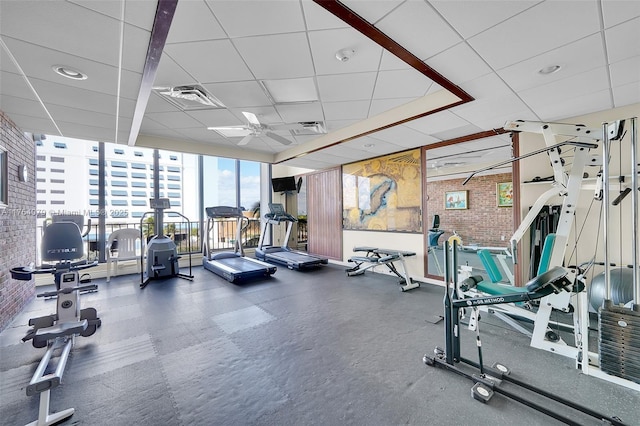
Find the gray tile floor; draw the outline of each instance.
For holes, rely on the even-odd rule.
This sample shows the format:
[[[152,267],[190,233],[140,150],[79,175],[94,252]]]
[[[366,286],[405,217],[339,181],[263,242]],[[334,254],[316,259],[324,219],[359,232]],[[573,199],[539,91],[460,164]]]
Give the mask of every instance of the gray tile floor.
[[[342,266],[330,264],[312,272],[295,272],[279,267],[274,277],[241,285],[231,284],[202,268],[194,268],[195,281],[172,279],[152,282],[140,291],[136,275],[115,278],[108,284],[98,279],[99,292],[82,296],[83,307],[95,306],[104,324],[93,336],[77,339],[61,385],[52,391],[51,412],[75,406],[76,412],[66,425],[397,425],[402,424],[425,425],[537,425],[558,424],[555,420],[499,395],[484,405],[470,398],[471,380],[423,364],[421,357],[443,343],[443,324],[431,321],[442,313],[443,288],[427,285],[402,294],[392,276],[368,273],[363,276],[347,277]],[[511,367],[514,376],[607,414],[618,416],[628,424],[640,424],[640,394],[577,372],[571,360],[528,347],[526,337],[489,320],[481,324],[485,363],[501,361]],[[44,351],[19,341],[28,328],[27,319],[54,311],[56,302],[35,299],[0,336],[0,424],[21,425],[37,419],[38,397],[26,397],[25,388]],[[463,355],[475,360],[475,335],[463,329]],[[576,418],[580,424],[600,424],[582,419]]]

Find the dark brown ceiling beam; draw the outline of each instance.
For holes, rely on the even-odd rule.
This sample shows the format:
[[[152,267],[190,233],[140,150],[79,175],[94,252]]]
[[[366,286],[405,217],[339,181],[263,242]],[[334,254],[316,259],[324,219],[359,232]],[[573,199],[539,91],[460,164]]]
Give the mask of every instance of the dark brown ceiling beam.
[[[157,8],[145,62],[141,83],[134,113],[128,141],[128,146],[134,146],[138,135],[156,75],[158,67],[176,9],[178,0],[158,0]]]
[[[328,11],[403,61],[442,87],[459,97],[463,103],[474,100],[474,98],[421,60],[377,28],[340,2],[336,0],[314,0],[314,2]]]
[[[479,132],[463,136],[456,138],[433,143],[428,145],[423,148],[429,150],[448,146],[480,139],[500,135],[505,133],[509,133],[503,128],[497,128],[491,130]]]

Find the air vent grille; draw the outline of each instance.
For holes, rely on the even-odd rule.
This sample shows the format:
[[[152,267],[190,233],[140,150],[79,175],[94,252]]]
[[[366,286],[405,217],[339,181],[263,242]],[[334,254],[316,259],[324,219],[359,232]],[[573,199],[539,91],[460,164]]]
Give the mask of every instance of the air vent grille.
[[[219,109],[226,108],[224,104],[200,85],[184,85],[180,86],[154,88],[154,91],[164,99],[183,110]]]

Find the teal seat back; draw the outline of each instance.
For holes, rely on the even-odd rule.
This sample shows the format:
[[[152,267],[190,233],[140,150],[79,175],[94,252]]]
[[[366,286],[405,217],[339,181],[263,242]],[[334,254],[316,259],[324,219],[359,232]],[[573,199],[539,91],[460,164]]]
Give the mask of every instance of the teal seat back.
[[[551,233],[547,235],[543,244],[543,248],[541,254],[539,265],[537,271],[537,276],[538,276],[548,271],[552,252],[555,241],[556,234]]]
[[[480,249],[477,253],[492,283],[497,283],[502,281],[503,277],[491,254],[488,250],[484,249]]]

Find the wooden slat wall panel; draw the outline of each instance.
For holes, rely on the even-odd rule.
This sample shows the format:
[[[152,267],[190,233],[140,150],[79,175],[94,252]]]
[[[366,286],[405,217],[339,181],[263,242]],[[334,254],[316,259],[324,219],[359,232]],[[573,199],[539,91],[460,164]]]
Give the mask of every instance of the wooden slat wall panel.
[[[308,225],[308,253],[322,255],[334,260],[342,260],[342,193],[341,168],[335,168],[307,175],[307,203]]]

